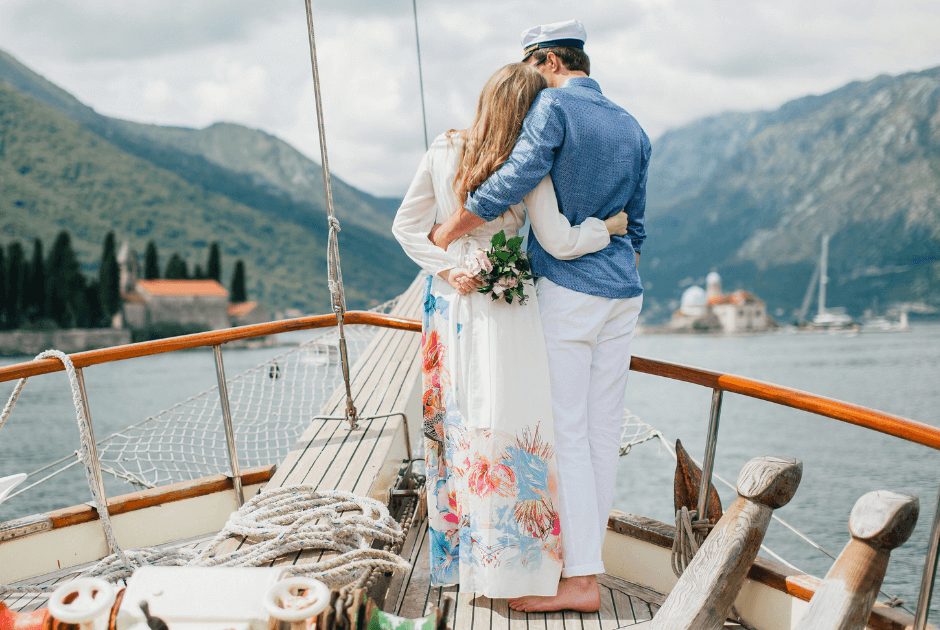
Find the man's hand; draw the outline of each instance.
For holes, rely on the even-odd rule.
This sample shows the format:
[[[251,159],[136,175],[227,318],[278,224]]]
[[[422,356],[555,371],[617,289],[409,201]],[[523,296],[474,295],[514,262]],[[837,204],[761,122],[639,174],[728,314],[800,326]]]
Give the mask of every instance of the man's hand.
[[[466,234],[477,227],[487,222],[485,220],[471,213],[463,208],[459,208],[444,224],[435,225],[429,234],[429,239],[437,246],[446,250],[450,243],[454,240]]]
[[[611,236],[616,235],[626,235],[629,223],[628,222],[628,215],[624,210],[605,220],[604,222],[607,227],[608,232]]]

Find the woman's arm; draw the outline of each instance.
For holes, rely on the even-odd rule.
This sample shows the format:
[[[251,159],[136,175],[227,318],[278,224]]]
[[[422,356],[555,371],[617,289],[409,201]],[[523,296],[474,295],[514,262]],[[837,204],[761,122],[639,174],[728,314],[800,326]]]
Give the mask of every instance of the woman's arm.
[[[524,199],[531,226],[539,243],[549,254],[561,260],[570,260],[602,249],[609,244],[611,234],[626,234],[626,219],[618,214],[605,221],[590,216],[580,226],[572,227],[569,221],[559,210],[550,175],[546,176]]]
[[[444,250],[436,246],[429,240],[428,235],[435,222],[437,209],[430,169],[430,152],[424,156],[393,222],[392,232],[410,258],[429,273],[436,274],[458,266],[457,261]]]
[[[410,258],[428,272],[439,275],[460,293],[465,294],[475,289],[477,284],[471,275],[447,252],[433,244],[429,239],[428,234],[435,221],[437,209],[430,169],[430,153],[424,156],[410,187],[393,221],[392,232]]]

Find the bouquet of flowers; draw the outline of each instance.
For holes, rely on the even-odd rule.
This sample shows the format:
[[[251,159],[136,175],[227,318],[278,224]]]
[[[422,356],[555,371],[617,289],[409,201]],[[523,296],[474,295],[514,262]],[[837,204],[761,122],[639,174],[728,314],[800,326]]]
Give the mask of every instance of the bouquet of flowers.
[[[492,300],[503,299],[511,305],[517,296],[520,304],[524,304],[527,298],[523,289],[523,281],[533,279],[529,254],[521,251],[522,237],[515,237],[507,240],[504,231],[500,231],[492,237],[490,251],[478,249],[468,255],[465,265],[469,272],[483,281],[483,286],[477,288],[478,292],[491,295]]]

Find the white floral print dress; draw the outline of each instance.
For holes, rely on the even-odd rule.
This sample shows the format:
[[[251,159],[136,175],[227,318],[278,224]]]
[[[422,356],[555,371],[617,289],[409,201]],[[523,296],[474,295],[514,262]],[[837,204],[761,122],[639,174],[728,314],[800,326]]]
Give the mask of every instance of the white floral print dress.
[[[554,443],[549,377],[541,322],[534,287],[528,283],[526,304],[507,304],[477,292],[462,296],[436,273],[463,264],[467,254],[478,248],[488,248],[491,237],[502,229],[508,239],[516,235],[526,219],[522,203],[451,244],[446,253],[426,238],[432,226],[447,219],[458,205],[452,186],[456,172],[461,139],[439,136],[425,156],[394,221],[393,232],[409,256],[429,273],[425,293],[422,340],[424,417],[437,433],[438,440],[425,438],[432,586],[459,584],[460,592],[474,592],[493,598],[556,594],[562,567]],[[604,222],[593,218],[574,228],[559,211],[549,176],[524,201],[539,242],[557,258],[571,258],[601,249],[610,242]]]

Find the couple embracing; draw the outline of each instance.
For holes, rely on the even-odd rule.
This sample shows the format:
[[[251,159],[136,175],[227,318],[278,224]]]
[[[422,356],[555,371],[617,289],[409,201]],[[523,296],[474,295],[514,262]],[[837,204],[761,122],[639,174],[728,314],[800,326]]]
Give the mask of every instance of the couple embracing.
[[[466,130],[447,132],[436,139],[425,156],[394,221],[393,232],[409,256],[430,273],[425,300],[422,342],[425,435],[432,586],[459,584],[460,591],[509,600],[510,608],[529,612],[568,609],[594,612],[600,604],[596,575],[604,572],[601,549],[613,495],[632,336],[643,301],[637,265],[644,232],[645,190],[651,143],[633,117],[602,95],[583,49],[586,32],[578,20],[535,27],[523,33],[524,61],[501,68],[483,87],[474,124]],[[480,291],[472,254],[489,248],[494,234],[516,237],[528,214],[531,229],[527,246],[536,282],[524,281],[525,303],[496,300]]]

